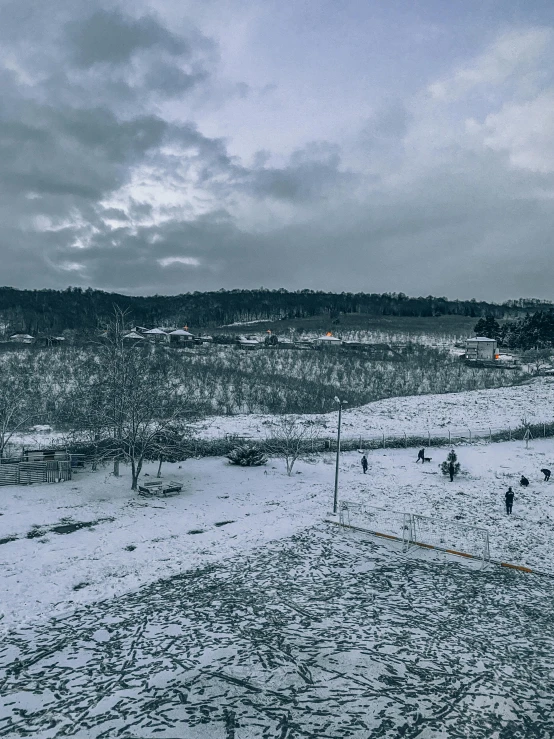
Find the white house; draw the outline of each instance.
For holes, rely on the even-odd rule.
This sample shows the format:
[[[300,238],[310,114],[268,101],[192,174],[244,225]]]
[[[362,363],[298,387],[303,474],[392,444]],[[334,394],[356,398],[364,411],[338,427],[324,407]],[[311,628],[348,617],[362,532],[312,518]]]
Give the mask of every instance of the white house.
[[[184,329],[177,329],[169,332],[169,340],[171,344],[181,344],[185,345],[189,344],[192,345],[194,337],[192,333]]]
[[[485,337],[477,337],[466,340],[466,347],[465,358],[471,360],[480,360],[491,361],[496,359],[498,355],[497,344],[496,340]]]

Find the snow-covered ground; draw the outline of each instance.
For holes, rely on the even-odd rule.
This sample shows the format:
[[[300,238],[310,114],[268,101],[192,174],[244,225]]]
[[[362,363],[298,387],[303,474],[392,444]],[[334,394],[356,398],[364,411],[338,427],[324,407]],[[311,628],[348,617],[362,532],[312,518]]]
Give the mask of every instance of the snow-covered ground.
[[[27,736],[36,739],[178,739],[324,739],[380,737],[384,739],[550,739],[554,733],[551,687],[554,641],[551,606],[554,588],[553,580],[496,568],[478,573],[461,563],[433,563],[403,556],[401,551],[360,534],[320,524],[281,542],[145,587],[139,591],[79,610],[68,617],[18,628],[0,643],[0,735],[9,739]]]
[[[286,477],[283,460],[271,460],[267,467],[245,468],[231,466],[222,458],[197,459],[164,467],[164,478],[181,481],[185,486],[181,495],[166,499],[142,499],[129,489],[129,475],[115,479],[107,469],[77,473],[72,481],[60,484],[0,488],[0,626],[6,627],[66,612],[78,605],[116,596],[150,582],[263,546],[320,522],[331,509],[334,479],[334,455],[326,454],[298,464],[292,477]],[[440,474],[437,465],[446,458],[447,448],[426,450],[433,462],[421,466],[412,448],[368,451],[369,473],[361,474],[360,453],[344,453],[341,458],[340,497],[396,511],[426,514],[488,528],[491,536],[491,557],[554,573],[554,480],[544,484],[539,469],[546,466],[554,470],[554,443],[550,439],[532,442],[528,450],[521,441],[456,448],[464,474],[451,483]],[[509,518],[504,513],[504,491],[512,484],[516,492],[513,517]],[[56,533],[51,527],[73,523],[98,523],[72,532]],[[532,482],[527,491],[516,486],[522,473]],[[144,470],[153,475],[156,467],[153,463]]]
[[[446,435],[450,429],[452,434],[482,431],[512,429],[519,427],[524,418],[531,423],[553,422],[554,418],[554,378],[540,377],[521,385],[501,388],[455,393],[398,397],[373,402],[363,406],[351,409],[343,407],[342,430],[344,436],[369,438],[384,433],[391,436],[404,434],[423,435],[430,431],[432,435]],[[261,437],[268,435],[274,416],[254,414],[213,417],[198,426],[200,438],[216,438],[228,434]],[[337,412],[319,416],[323,425],[322,435],[336,433]]]

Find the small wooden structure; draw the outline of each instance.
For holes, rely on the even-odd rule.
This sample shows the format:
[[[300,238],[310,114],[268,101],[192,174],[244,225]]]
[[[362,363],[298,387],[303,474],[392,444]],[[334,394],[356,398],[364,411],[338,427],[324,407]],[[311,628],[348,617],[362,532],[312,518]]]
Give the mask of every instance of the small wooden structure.
[[[24,333],[25,334],[15,334],[10,336],[10,341],[16,343],[27,343],[25,344],[33,343],[36,339],[32,336]]]
[[[21,458],[0,458],[0,486],[9,485],[24,485],[62,482],[72,479],[72,473],[70,457],[67,453],[55,452],[51,455],[47,454],[49,450],[45,450],[45,454],[41,456],[39,451],[27,453]]]
[[[144,496],[159,496],[166,497],[179,494],[182,489],[182,484],[174,481],[169,481],[158,478],[150,481],[144,482],[138,486],[138,494]]]

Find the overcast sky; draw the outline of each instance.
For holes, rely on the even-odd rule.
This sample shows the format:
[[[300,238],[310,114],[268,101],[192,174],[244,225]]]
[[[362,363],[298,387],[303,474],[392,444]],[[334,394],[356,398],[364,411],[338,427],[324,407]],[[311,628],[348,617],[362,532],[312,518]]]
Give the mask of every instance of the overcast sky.
[[[139,294],[250,287],[385,292],[499,300],[523,296],[554,297],[554,3],[550,0],[208,0],[47,0],[3,0],[0,4],[0,284],[26,288],[82,286]]]

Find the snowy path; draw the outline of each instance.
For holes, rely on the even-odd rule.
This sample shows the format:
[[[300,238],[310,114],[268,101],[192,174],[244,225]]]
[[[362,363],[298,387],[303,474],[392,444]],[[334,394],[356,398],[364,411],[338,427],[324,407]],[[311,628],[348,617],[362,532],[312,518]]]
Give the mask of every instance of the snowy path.
[[[255,739],[405,737],[424,739],[549,739],[554,733],[554,719],[551,712],[554,635],[552,609],[553,580],[497,569],[479,573],[459,564],[437,564],[410,558],[361,534],[318,526],[268,549],[161,581],[138,592],[87,607],[66,618],[16,630],[0,647],[0,736],[7,737],[106,739],[114,737],[149,739]]]

